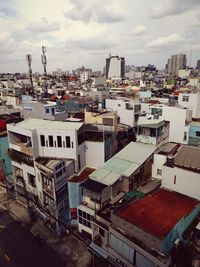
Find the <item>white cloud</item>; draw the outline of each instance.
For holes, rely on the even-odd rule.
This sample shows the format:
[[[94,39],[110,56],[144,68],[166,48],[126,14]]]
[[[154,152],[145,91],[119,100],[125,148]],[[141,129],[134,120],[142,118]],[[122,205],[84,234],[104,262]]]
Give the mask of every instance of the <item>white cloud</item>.
[[[179,15],[188,12],[197,8],[200,6],[200,1],[198,0],[165,0],[164,3],[160,1],[158,2],[160,2],[151,12],[150,17],[156,19],[170,16],[175,15]]]
[[[147,27],[143,25],[139,25],[131,31],[131,35],[135,36],[144,34],[146,32],[147,28]]]
[[[156,39],[153,41],[149,42],[146,46],[146,47],[151,48],[167,47],[172,45],[178,43],[184,39],[179,35],[177,34],[171,34],[169,35],[164,37],[160,37]]]
[[[65,13],[66,17],[76,21],[82,21],[86,23],[88,23],[92,21],[94,22],[103,23],[114,23],[123,21],[126,18],[121,14],[121,10],[120,10],[113,5],[111,1],[109,2],[103,0],[100,2],[97,0],[85,0],[83,4],[82,0],[81,1],[77,0],[70,1],[73,5],[72,9]]]
[[[123,1],[119,0],[47,0],[0,0],[0,71],[22,71],[27,70],[27,65],[25,59],[25,54],[28,53],[32,54],[33,62],[33,71],[42,71],[40,56],[42,44],[47,46],[48,67],[48,71],[52,70],[60,66],[65,69],[73,69],[83,64],[95,69],[101,69],[105,64],[105,58],[110,52],[118,55],[125,56],[127,64],[133,64],[138,65],[152,63],[159,67],[165,64],[165,60],[170,54],[179,52],[179,49],[187,50],[194,46],[194,56],[195,61],[199,57],[198,50],[198,45],[200,38],[199,24],[198,17],[200,13],[199,6],[200,1],[190,0],[153,0],[149,1],[143,0],[138,1],[134,0],[127,0]],[[151,19],[148,15],[152,7],[157,7],[157,15],[154,8],[152,14],[157,16],[157,20]],[[168,18],[164,19],[169,14],[183,14],[180,16],[174,16],[173,19]],[[163,37],[158,37],[161,33]],[[170,34],[173,30],[174,34]]]

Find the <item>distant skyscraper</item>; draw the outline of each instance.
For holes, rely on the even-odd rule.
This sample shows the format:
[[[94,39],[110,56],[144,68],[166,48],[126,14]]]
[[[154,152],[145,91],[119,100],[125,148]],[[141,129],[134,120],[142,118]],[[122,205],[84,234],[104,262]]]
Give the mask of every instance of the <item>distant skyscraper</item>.
[[[106,77],[109,78],[124,78],[125,76],[125,58],[123,57],[115,56],[111,56],[111,54],[109,58],[106,58]]]
[[[197,64],[196,69],[200,70],[200,58],[198,61],[197,59]]]
[[[172,75],[176,75],[178,74],[178,70],[181,69],[182,69],[186,68],[187,62],[187,58],[185,54],[180,54],[176,55],[172,55],[170,59],[169,57],[166,68],[167,72],[168,73]]]

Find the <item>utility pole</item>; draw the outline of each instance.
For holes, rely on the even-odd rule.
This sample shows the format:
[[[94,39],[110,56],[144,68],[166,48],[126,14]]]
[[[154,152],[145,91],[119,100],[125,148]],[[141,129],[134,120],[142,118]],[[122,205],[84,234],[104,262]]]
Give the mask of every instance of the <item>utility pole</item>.
[[[48,91],[47,78],[47,72],[46,67],[47,63],[46,52],[46,47],[44,46],[42,46],[42,50],[41,59],[44,69],[44,95],[46,96]]]
[[[29,70],[29,75],[31,86],[31,91],[33,95],[34,93],[33,85],[32,74],[32,70],[31,66],[32,60],[32,56],[29,54],[26,55],[26,60],[28,64]]]

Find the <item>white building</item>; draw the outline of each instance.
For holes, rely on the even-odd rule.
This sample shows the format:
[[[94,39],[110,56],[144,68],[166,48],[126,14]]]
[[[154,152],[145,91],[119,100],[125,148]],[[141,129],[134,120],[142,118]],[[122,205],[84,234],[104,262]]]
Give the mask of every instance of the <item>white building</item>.
[[[182,106],[186,108],[188,108],[192,109],[192,117],[195,118],[200,118],[200,93],[180,93],[178,97],[178,103]]]
[[[189,124],[192,120],[192,110],[188,108],[184,108],[180,106],[171,105],[155,104],[154,105],[150,104],[149,105],[149,111],[146,115],[146,117],[149,121],[149,123],[151,119],[163,120],[168,121],[170,122],[169,129],[169,142],[174,142],[183,144],[187,144],[188,143],[189,135]],[[148,111],[148,107],[145,102],[145,110]],[[140,117],[138,123],[143,119],[143,118],[144,117]],[[143,106],[142,102],[140,106]]]
[[[125,61],[124,57],[115,56],[111,56],[108,58],[106,58],[106,77],[111,79],[114,78],[124,78],[125,74]]]
[[[33,100],[32,97],[28,96],[22,96],[22,109],[21,113],[23,118],[25,119],[30,118],[44,119],[49,120],[63,121],[67,119],[68,115],[64,112],[58,111],[57,104],[57,103],[49,101],[42,101]]]
[[[191,69],[179,69],[178,72],[178,77],[184,79],[189,78],[191,71]]]
[[[200,194],[199,190],[200,186],[200,165],[199,161],[200,155],[200,148],[196,147],[182,146],[178,151],[176,155],[172,158],[168,159],[166,164],[164,167],[164,171],[163,175],[162,186],[166,188],[197,199],[200,200]]]
[[[89,72],[85,71],[83,72],[81,72],[80,75],[80,79],[81,83],[85,83],[89,78]]]
[[[112,111],[117,111],[117,113],[120,118],[120,123],[121,123],[134,127],[136,126],[139,115],[140,109],[140,104],[129,100],[130,99],[106,99],[106,109]]]
[[[199,192],[200,184],[200,164],[199,160],[200,156],[200,147],[182,146],[180,148],[175,144],[170,143],[159,148],[157,152],[154,155],[154,162],[152,168],[152,176],[155,178],[161,179],[161,186],[172,191],[178,192],[184,195],[200,200],[200,190]]]
[[[169,122],[161,120],[157,120],[153,119],[149,120],[145,118],[143,119],[145,120],[140,120],[138,124],[137,138],[137,142],[140,142],[154,145],[159,146],[163,144],[164,143],[168,142],[169,134]]]

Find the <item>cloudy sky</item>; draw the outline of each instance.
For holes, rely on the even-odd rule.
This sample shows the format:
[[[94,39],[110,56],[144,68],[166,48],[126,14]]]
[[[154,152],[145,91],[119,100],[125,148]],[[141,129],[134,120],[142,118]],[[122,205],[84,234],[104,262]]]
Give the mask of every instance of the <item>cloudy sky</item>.
[[[168,57],[172,54],[177,53],[186,53],[189,59],[192,53],[191,65],[196,66],[196,60],[200,58],[200,0],[100,0],[0,0],[0,72],[22,72],[27,71],[27,65],[25,59],[25,54],[30,53],[32,56],[32,66],[33,72],[37,71],[42,72],[41,58],[41,45],[47,46],[48,71],[52,71],[58,68],[65,70],[71,70],[84,65],[95,70],[101,70],[105,64],[105,58],[110,54],[124,56],[127,64],[140,65],[144,65],[150,63],[155,65],[160,68],[164,68]]]

